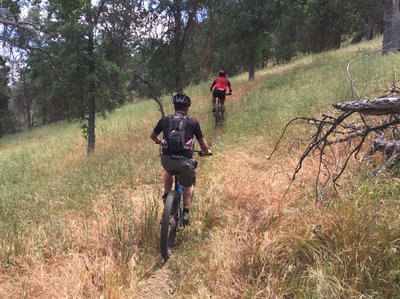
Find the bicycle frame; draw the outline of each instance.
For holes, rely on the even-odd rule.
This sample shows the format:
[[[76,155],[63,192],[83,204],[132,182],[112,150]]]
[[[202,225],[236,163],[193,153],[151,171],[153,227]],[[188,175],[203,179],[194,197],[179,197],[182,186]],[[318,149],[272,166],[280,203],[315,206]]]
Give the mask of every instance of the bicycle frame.
[[[175,208],[177,208],[177,218],[179,219],[175,219],[179,222],[178,225],[181,226],[182,226],[181,219],[181,214],[182,210],[181,205],[182,198],[183,186],[179,184],[179,179],[177,174],[174,175],[175,192],[176,190],[179,194],[177,201],[175,204]]]

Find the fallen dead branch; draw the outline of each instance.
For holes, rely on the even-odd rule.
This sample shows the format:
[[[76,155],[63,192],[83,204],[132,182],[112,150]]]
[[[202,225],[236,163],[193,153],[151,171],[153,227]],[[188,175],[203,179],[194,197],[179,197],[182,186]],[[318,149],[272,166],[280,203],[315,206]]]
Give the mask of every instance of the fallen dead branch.
[[[357,158],[366,143],[371,144],[361,161],[363,161],[377,152],[385,153],[387,159],[371,171],[372,175],[377,177],[384,172],[388,171],[400,163],[400,134],[398,126],[400,122],[398,115],[400,111],[400,98],[397,94],[399,90],[396,80],[391,84],[386,86],[391,88],[384,93],[385,97],[360,101],[355,101],[333,104],[334,108],[343,111],[337,116],[323,114],[321,119],[304,117],[299,117],[292,120],[286,125],[270,157],[274,155],[289,127],[293,125],[304,125],[310,128],[306,132],[313,132],[304,138],[297,137],[290,141],[294,143],[301,143],[308,142],[294,170],[287,192],[296,178],[303,166],[305,159],[314,156],[318,156],[318,167],[315,186],[316,202],[319,202],[319,193],[331,180],[335,187],[338,186],[338,181],[345,171],[352,157]],[[334,148],[342,144],[340,153]],[[327,178],[322,181],[321,177],[322,171]]]

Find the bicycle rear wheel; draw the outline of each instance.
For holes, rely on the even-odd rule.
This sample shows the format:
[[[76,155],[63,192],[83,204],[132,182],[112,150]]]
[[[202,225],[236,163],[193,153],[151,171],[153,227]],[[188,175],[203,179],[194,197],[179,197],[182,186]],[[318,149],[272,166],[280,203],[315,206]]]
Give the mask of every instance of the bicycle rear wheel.
[[[217,127],[222,118],[222,112],[220,104],[218,102],[218,104],[215,109],[215,115],[214,113],[215,120],[215,124]]]
[[[169,192],[166,200],[162,217],[161,225],[160,248],[160,252],[162,257],[166,260],[171,256],[172,252],[172,246],[175,239],[178,226],[178,220],[179,198],[180,194],[174,190]]]

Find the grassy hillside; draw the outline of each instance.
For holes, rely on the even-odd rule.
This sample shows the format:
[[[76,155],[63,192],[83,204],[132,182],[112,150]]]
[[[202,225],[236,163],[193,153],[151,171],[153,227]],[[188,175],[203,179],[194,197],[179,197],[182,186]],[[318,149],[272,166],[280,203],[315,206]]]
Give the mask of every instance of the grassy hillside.
[[[128,105],[103,119],[98,118],[96,152],[86,157],[86,145],[77,124],[60,123],[0,139],[0,252],[1,266],[0,297],[83,297],[164,298],[170,296],[204,298],[332,297],[399,297],[400,259],[398,184],[397,178],[372,183],[353,161],[338,193],[329,187],[323,195],[323,204],[315,205],[314,182],[317,164],[310,158],[299,177],[283,200],[293,168],[302,152],[302,147],[281,148],[271,161],[267,159],[287,122],[297,116],[317,116],[332,109],[330,103],[351,99],[351,92],[346,70],[349,61],[381,46],[381,40],[376,41],[300,58],[287,65],[273,66],[257,73],[255,81],[247,82],[245,74],[231,79],[235,94],[227,101],[227,119],[223,128],[215,130],[210,111],[209,82],[187,88],[185,92],[192,98],[193,103],[190,114],[199,120],[214,154],[212,158],[199,158],[198,178],[192,212],[192,225],[179,234],[179,246],[167,263],[163,264],[158,252],[162,186],[162,170],[159,162],[158,147],[151,142],[149,136],[160,115],[154,102],[148,101]],[[351,73],[362,96],[372,96],[385,88],[384,79],[391,82],[398,71],[398,54],[382,57],[378,52],[351,64]],[[286,138],[307,133],[306,128],[296,127]],[[170,98],[163,98],[167,113],[173,112]]]

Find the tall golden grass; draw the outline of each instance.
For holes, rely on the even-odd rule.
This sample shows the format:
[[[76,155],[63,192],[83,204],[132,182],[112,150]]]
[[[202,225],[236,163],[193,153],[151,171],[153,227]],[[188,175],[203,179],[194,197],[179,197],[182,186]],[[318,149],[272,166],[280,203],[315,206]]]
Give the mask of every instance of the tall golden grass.
[[[272,160],[268,158],[286,122],[297,116],[315,116],[329,109],[329,103],[350,99],[351,94],[346,72],[347,62],[367,51],[380,46],[381,40],[375,41],[298,59],[289,64],[276,66],[257,72],[255,81],[247,82],[245,75],[232,78],[234,95],[227,100],[227,119],[223,128],[214,129],[207,82],[187,89],[193,101],[190,114],[198,119],[214,153],[213,158],[199,158],[198,180],[192,211],[192,225],[179,232],[177,248],[169,261],[164,265],[158,252],[162,186],[158,149],[148,138],[159,116],[156,104],[150,101],[139,102],[120,109],[114,114],[98,120],[96,152],[88,158],[77,124],[58,124],[2,139],[0,146],[0,166],[3,171],[0,176],[0,270],[0,297],[59,298],[169,298],[255,298],[308,297],[312,298],[399,297],[399,258],[398,179],[389,177],[375,183],[366,174],[371,165],[361,165],[353,159],[337,193],[329,186],[324,190],[322,203],[315,205],[315,176],[319,165],[311,156],[284,198],[290,178],[303,149],[301,145],[288,148],[290,137],[308,134],[305,127],[294,127]],[[379,78],[393,79],[398,55],[381,56],[374,54],[352,65],[352,75],[358,78],[359,90],[366,96],[374,94],[386,84]],[[167,112],[172,113],[170,100],[166,97],[163,101]]]

